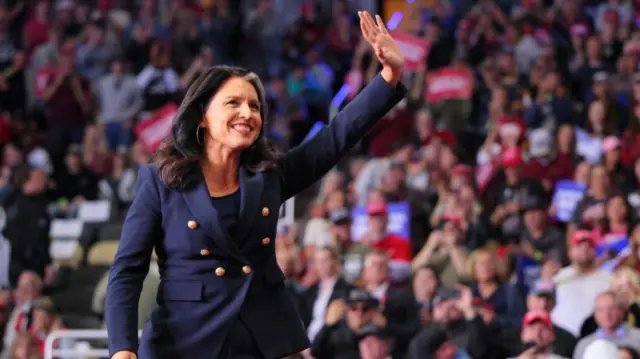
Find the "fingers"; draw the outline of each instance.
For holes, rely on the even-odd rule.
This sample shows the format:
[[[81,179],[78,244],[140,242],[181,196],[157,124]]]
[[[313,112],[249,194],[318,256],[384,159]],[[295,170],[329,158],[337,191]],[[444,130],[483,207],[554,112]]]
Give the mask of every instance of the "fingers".
[[[376,20],[377,26],[380,32],[384,34],[389,34],[388,30],[385,25],[384,22],[380,16],[381,15],[376,15]]]
[[[374,34],[373,36],[372,30],[369,23],[367,21],[363,11],[358,11],[358,15],[360,19],[360,26],[363,37],[368,41],[366,42],[371,42],[373,39]]]
[[[359,11],[358,14],[360,18],[361,30],[366,39],[371,42],[376,37],[379,32],[378,28],[371,16],[368,12],[364,11]]]
[[[378,28],[370,13],[366,11],[364,11],[363,14],[363,16],[365,20],[367,23],[367,25],[370,29],[373,35],[376,35],[378,32]]]

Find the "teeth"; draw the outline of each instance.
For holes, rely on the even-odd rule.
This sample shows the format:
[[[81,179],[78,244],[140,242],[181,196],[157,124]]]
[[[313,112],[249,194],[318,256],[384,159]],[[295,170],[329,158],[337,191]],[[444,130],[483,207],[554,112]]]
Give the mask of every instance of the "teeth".
[[[232,128],[238,131],[243,132],[249,132],[251,131],[251,127],[247,125],[243,124],[235,124],[237,125],[233,125]]]

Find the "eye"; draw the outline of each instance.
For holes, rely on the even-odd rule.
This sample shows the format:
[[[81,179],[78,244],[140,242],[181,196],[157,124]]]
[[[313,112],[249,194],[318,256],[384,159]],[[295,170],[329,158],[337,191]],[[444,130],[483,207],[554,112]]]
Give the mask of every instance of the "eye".
[[[226,103],[229,105],[236,106],[238,105],[238,101],[236,100],[230,100]]]
[[[260,111],[260,105],[258,104],[254,103],[250,105],[251,109],[256,111]]]

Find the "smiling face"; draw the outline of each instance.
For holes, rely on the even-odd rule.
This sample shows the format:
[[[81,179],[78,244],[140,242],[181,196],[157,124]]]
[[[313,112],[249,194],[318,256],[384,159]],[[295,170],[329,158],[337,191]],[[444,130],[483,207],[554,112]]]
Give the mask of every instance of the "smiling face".
[[[232,77],[225,82],[213,97],[206,110],[204,119],[200,125],[206,129],[207,141],[213,141],[228,149],[241,151],[251,146],[259,136],[262,126],[261,105],[258,94],[254,86],[244,78],[238,77]]]

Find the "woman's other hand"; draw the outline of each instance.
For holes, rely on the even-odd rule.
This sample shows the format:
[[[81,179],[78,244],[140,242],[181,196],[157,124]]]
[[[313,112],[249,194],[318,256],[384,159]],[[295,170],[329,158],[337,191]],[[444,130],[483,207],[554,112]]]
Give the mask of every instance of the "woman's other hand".
[[[377,58],[383,66],[382,75],[387,82],[393,85],[397,85],[404,69],[405,63],[404,56],[396,42],[390,34],[381,17],[378,14],[375,21],[369,13],[365,11],[358,12],[360,20],[361,31],[366,41],[372,46]]]

